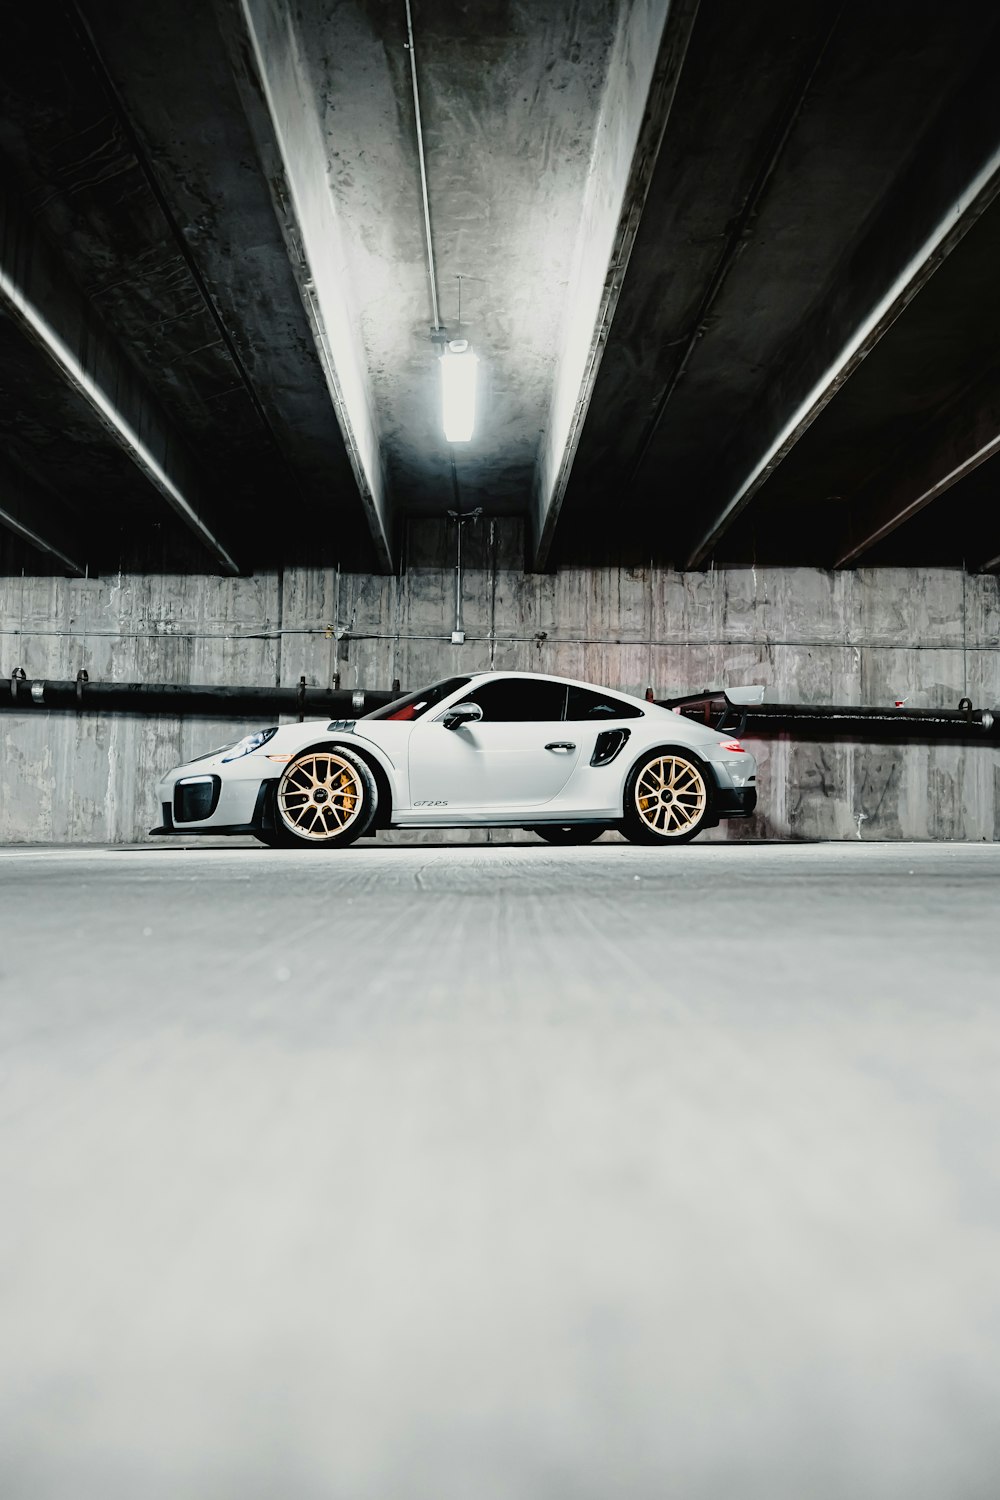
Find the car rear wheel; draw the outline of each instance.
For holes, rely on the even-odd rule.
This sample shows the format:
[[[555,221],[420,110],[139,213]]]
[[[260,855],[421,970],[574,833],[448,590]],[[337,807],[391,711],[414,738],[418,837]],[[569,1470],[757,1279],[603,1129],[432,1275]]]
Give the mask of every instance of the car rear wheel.
[[[367,832],[377,812],[377,788],[371,772],[365,762],[341,746],[304,751],[288,764],[277,785],[274,802],[275,842],[286,846],[307,847],[337,847],[351,844]]]
[[[678,750],[658,750],[633,767],[627,782],[624,801],[622,831],[631,842],[662,845],[690,842],[708,826],[714,826],[712,784],[706,767],[692,755]]]
[[[587,844],[596,841],[606,829],[603,825],[581,824],[579,825],[534,825],[532,831],[549,844],[566,846]]]

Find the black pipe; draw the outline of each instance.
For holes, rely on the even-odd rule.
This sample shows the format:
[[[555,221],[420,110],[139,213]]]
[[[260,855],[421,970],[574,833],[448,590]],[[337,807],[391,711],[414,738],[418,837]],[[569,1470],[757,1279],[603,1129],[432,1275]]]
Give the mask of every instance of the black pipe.
[[[17,668],[11,678],[0,679],[0,711],[65,710],[153,715],[196,715],[257,720],[284,715],[342,718],[359,716],[400,697],[399,690],[345,689],[306,686],[303,678],[296,687],[251,687],[247,686],[90,682],[83,671],[75,681],[28,680]],[[1000,743],[1000,711],[978,710],[965,698],[957,710],[786,704],[729,705],[720,695],[708,694],[681,700],[657,700],[659,704],[733,734],[761,738],[787,737],[807,741],[850,740],[871,743],[891,743],[905,740],[989,744]]]
[[[732,705],[709,694],[702,698],[685,700],[658,700],[662,706],[675,709],[685,716],[741,736],[764,738],[786,737],[810,742],[851,741],[870,743],[896,743],[904,741],[996,744],[1000,739],[1000,710],[974,710],[969,699],[963,699],[957,710],[833,705],[772,704]]]
[[[296,688],[102,682],[87,681],[85,673],[76,681],[27,680],[16,676],[0,680],[0,711],[66,710],[161,715],[193,715],[257,719],[294,714],[300,716],[357,717],[391,701],[400,694],[372,689],[344,690],[306,686],[303,679]]]

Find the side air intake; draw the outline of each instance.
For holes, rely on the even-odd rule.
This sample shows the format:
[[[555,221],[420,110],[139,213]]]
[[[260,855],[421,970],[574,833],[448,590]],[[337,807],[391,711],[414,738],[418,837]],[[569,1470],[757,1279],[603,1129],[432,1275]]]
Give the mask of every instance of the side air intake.
[[[630,731],[625,728],[617,728],[604,731],[598,735],[590,764],[596,768],[610,764],[617,756],[629,737]]]

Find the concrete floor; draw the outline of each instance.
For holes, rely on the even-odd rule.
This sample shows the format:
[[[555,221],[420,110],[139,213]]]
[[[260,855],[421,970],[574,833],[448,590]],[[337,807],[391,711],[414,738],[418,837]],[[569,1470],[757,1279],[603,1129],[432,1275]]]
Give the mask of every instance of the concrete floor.
[[[611,843],[567,852],[528,842],[515,847],[364,847],[330,856],[242,847],[0,852],[3,1075],[0,1150],[0,1488],[5,1500],[536,1500],[734,1500],[933,1500],[996,1496],[1000,1469],[1000,846],[883,845],[705,846],[649,852]]]

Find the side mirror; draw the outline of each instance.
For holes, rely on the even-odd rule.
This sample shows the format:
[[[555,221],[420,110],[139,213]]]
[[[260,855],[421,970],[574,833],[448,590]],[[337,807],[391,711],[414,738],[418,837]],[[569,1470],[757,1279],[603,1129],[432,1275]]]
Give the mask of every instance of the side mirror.
[[[471,723],[482,720],[483,712],[480,705],[472,702],[461,702],[448,710],[442,717],[442,722],[445,728],[452,730],[457,729]]]

